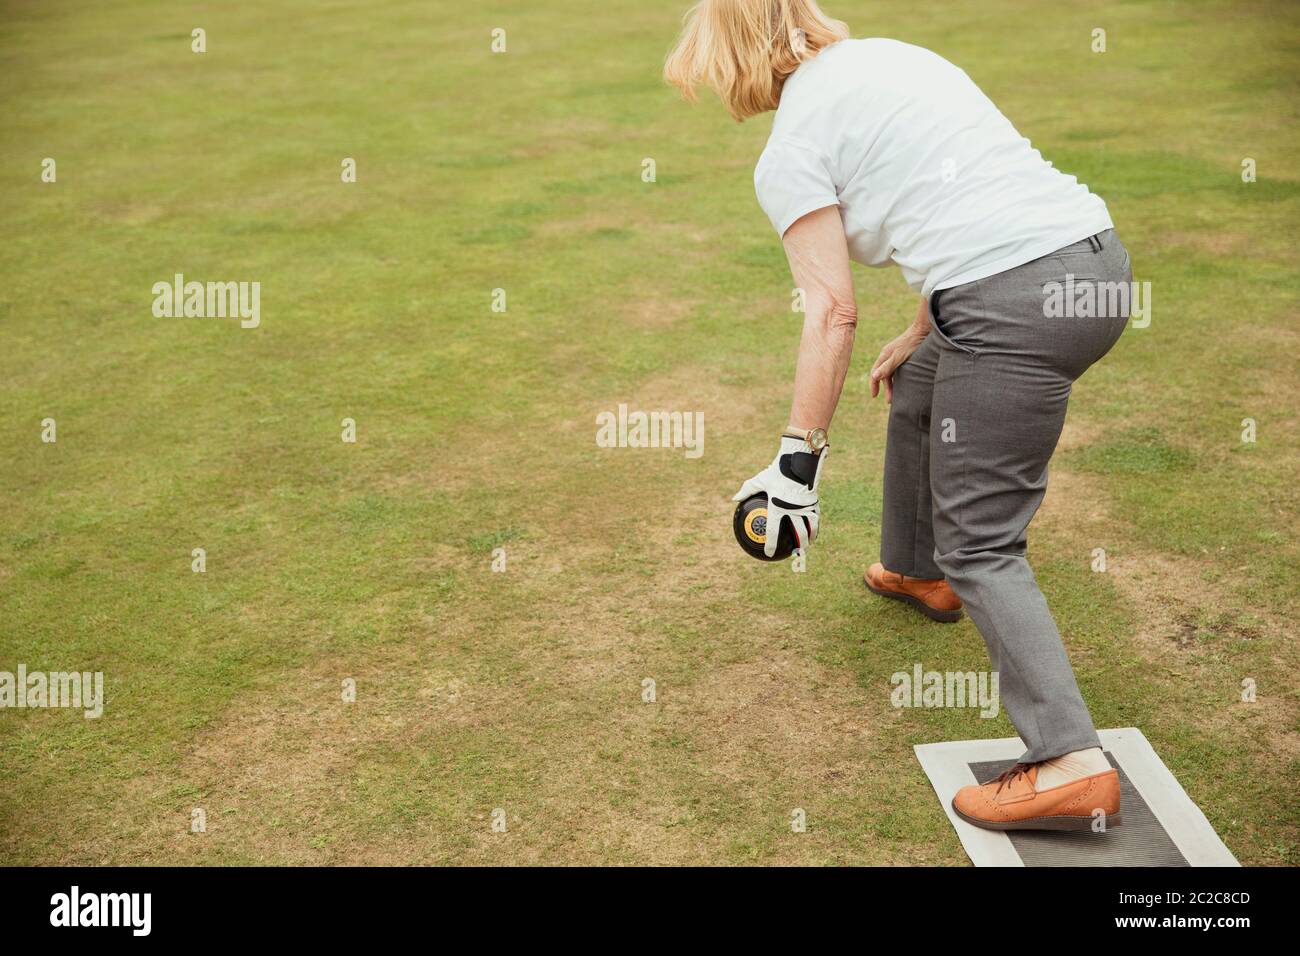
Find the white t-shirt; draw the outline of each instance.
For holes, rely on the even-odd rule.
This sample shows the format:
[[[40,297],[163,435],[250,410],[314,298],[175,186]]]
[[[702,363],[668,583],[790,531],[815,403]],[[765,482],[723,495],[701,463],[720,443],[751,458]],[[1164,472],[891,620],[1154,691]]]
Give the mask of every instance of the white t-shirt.
[[[962,70],[930,51],[891,39],[849,39],[831,45],[800,66],[786,81],[768,142],[754,172],[759,203],[780,234],[804,214],[838,204],[852,259],[867,266],[899,265],[910,287],[924,295],[1006,271],[1113,226],[1104,202],[1073,177],[1055,170],[1013,126]]]

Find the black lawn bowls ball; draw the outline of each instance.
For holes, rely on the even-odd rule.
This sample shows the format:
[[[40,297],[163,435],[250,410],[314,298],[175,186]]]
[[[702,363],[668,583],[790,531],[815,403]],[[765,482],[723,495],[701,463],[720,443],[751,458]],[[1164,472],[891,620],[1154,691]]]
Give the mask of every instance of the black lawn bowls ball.
[[[791,556],[795,548],[795,537],[789,519],[781,524],[775,556],[768,558],[764,552],[767,530],[767,495],[759,493],[737,504],[733,518],[733,528],[738,544],[751,556],[764,561],[781,561]],[[797,520],[807,521],[800,516]]]

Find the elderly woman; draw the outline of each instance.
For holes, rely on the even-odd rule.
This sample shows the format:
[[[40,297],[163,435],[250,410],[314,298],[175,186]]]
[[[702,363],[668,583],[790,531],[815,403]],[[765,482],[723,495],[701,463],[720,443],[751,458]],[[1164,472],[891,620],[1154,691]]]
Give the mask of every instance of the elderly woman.
[[[992,829],[1086,830],[1119,824],[1119,782],[1104,755],[1051,614],[1025,556],[1027,526],[1043,499],[1050,460],[1062,428],[1072,383],[1115,344],[1127,323],[1127,295],[1102,295],[1130,288],[1131,265],[1101,198],[1045,160],[962,70],[930,51],[886,38],[850,39],[845,25],[824,15],[813,0],[704,0],[688,12],[682,36],[666,62],[665,76],[691,99],[698,84],[713,88],[737,122],[775,109],[771,133],[754,172],[758,201],[783,241],[795,285],[805,292],[806,314],[797,357],[790,420],[772,464],[744,484],[736,499],[767,495],[769,555],[783,520],[789,520],[801,547],[815,540],[819,521],[818,484],[829,452],[828,431],[851,359],[857,314],[850,265],[897,266],[919,298],[915,321],[882,349],[871,370],[871,393],[889,401],[880,562],[867,569],[864,582],[875,594],[903,601],[937,621],[955,621],[966,608],[986,642],[1007,713],[1028,748],[1013,768],[985,785],[964,787],[953,800],[955,812],[974,825]],[[1048,305],[1063,292],[1077,298],[1065,319]]]

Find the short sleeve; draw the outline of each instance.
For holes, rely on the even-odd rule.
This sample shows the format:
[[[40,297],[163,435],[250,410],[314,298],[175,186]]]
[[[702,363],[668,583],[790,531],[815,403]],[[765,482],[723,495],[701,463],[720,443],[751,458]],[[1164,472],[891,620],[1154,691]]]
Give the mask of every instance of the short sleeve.
[[[838,195],[826,161],[820,153],[812,147],[788,139],[769,142],[755,169],[755,189],[759,203],[779,235],[783,235],[788,228],[801,217],[820,208],[838,205]]]

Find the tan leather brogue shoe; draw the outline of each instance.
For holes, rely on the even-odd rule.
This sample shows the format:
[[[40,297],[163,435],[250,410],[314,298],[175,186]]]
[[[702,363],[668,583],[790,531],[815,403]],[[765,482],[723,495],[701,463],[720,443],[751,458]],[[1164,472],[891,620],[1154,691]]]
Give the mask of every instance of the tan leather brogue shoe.
[[[875,594],[908,603],[935,621],[950,623],[959,620],[962,614],[962,603],[944,579],[926,579],[909,577],[886,570],[878,561],[869,568],[864,576],[864,584]]]
[[[964,787],[957,791],[952,802],[953,809],[964,820],[978,827],[994,830],[1026,829],[1084,831],[1096,828],[1093,822],[1101,819],[1106,830],[1120,825],[1120,785],[1117,771],[1113,769],[1041,791],[1036,788],[1038,765],[1017,764],[993,780],[983,784]]]

